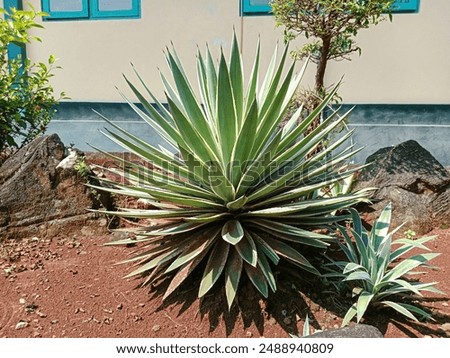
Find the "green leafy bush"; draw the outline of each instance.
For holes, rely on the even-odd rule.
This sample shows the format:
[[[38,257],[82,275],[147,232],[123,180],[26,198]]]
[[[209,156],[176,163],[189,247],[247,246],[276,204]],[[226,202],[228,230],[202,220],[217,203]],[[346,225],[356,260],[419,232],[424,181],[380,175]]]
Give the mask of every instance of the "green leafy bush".
[[[313,61],[317,64],[315,94],[320,95],[324,90],[324,77],[328,60],[336,60],[349,59],[350,55],[355,52],[361,53],[361,49],[356,45],[355,38],[360,30],[377,24],[384,19],[387,13],[391,19],[391,7],[394,0],[370,0],[366,1],[354,0],[272,0],[271,4],[277,26],[284,27],[285,40],[290,41],[303,34],[308,42],[292,54],[299,58],[312,57]]]
[[[270,2],[276,23],[276,26],[284,28],[285,41],[290,42],[301,37],[307,41],[298,49],[291,52],[293,56],[300,59],[310,57],[316,65],[315,78],[315,85],[313,89],[301,89],[294,101],[299,101],[304,104],[306,110],[311,110],[317,106],[330,90],[330,86],[325,84],[326,70],[330,60],[337,60],[350,59],[353,53],[362,53],[355,40],[357,33],[361,30],[377,24],[384,19],[387,13],[391,19],[391,6],[394,0],[274,0]],[[319,115],[316,121],[312,122],[311,129],[315,128],[322,120]],[[341,104],[341,96],[335,95],[333,101]]]
[[[153,219],[154,225],[140,230],[135,238],[111,243],[116,244],[142,243],[139,253],[127,262],[136,262],[139,267],[127,276],[149,274],[144,283],[150,283],[169,274],[174,275],[164,297],[168,297],[196,268],[205,264],[198,294],[203,297],[222,276],[229,307],[234,301],[241,277],[245,273],[262,295],[266,296],[277,287],[273,268],[282,258],[313,274],[319,274],[317,270],[301,252],[306,247],[327,248],[330,236],[312,230],[326,227],[338,220],[331,212],[365,200],[365,192],[327,197],[313,197],[316,190],[346,179],[357,169],[340,171],[340,165],[354,154],[353,147],[339,149],[351,133],[344,136],[318,154],[310,155],[326,136],[344,120],[347,114],[340,116],[335,112],[315,130],[304,136],[304,131],[332,97],[336,89],[297,127],[297,121],[301,113],[299,108],[284,128],[279,126],[303,73],[295,74],[294,63],[284,72],[288,49],[284,50],[279,62],[276,49],[260,89],[258,82],[260,52],[258,48],[248,84],[245,89],[241,57],[237,42],[234,36],[229,62],[222,53],[217,67],[209,51],[197,54],[198,99],[175,51],[169,49],[166,56],[173,78],[173,85],[162,75],[167,97],[168,110],[159,102],[139,76],[144,92],[139,91],[128,79],[128,84],[145,109],[145,112],[128,100],[131,107],[164,138],[169,146],[181,154],[175,157],[167,148],[157,148],[119,127],[105,118],[115,130],[106,130],[105,135],[128,151],[140,157],[145,164],[141,165],[128,161],[123,162],[122,183],[103,180],[103,189],[111,192],[148,200],[157,210],[122,209],[106,213],[126,217]],[[123,159],[108,154],[119,161]]]
[[[342,325],[346,325],[356,316],[358,322],[361,320],[369,306],[378,307],[390,307],[406,317],[417,321],[416,314],[420,318],[431,318],[430,314],[419,307],[406,303],[404,299],[414,294],[420,296],[422,291],[441,293],[435,286],[437,282],[423,283],[416,281],[411,281],[407,276],[412,275],[417,267],[426,266],[428,262],[440,254],[433,253],[416,254],[407,258],[402,257],[413,249],[429,250],[424,244],[436,238],[432,236],[413,240],[405,238],[393,241],[392,236],[399,228],[391,232],[388,231],[391,219],[391,205],[389,204],[382,212],[378,220],[376,220],[370,233],[363,227],[360,217],[356,210],[350,209],[353,223],[353,227],[349,232],[345,227],[338,226],[343,238],[340,246],[349,261],[339,261],[332,264],[339,268],[339,273],[326,275],[342,277],[344,282],[353,284],[353,295],[357,300],[348,311],[344,318]],[[400,246],[393,250],[394,245]]]
[[[33,63],[27,58],[8,59],[7,47],[11,44],[22,46],[32,41],[40,41],[39,38],[29,35],[29,31],[33,28],[41,28],[42,26],[35,22],[35,18],[44,14],[33,10],[18,10],[13,8],[9,13],[0,7],[0,16],[4,14],[5,18],[0,17],[0,152],[8,147],[19,147],[27,143],[44,131],[54,114],[54,106],[59,100],[55,98],[53,89],[49,81],[55,68],[55,57],[51,55],[46,63]],[[63,92],[60,97],[65,97]]]

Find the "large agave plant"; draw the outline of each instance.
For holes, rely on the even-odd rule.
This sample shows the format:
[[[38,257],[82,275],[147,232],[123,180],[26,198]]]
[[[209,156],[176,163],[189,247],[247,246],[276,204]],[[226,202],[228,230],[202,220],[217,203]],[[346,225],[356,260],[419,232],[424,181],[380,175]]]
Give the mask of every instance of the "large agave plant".
[[[279,62],[275,51],[262,84],[258,84],[260,52],[258,47],[248,85],[244,86],[243,66],[237,41],[234,36],[229,61],[221,54],[217,67],[208,48],[205,55],[197,54],[198,97],[191,84],[174,49],[165,54],[174,81],[169,81],[162,75],[168,109],[157,99],[136,72],[143,88],[142,92],[126,78],[128,84],[142,105],[144,110],[127,100],[136,113],[161,135],[167,143],[167,148],[157,148],[108,121],[116,130],[104,130],[107,137],[152,166],[152,171],[147,166],[125,161],[122,182],[103,181],[102,190],[148,200],[156,209],[149,210],[121,209],[107,214],[127,217],[151,219],[154,225],[141,229],[136,237],[112,243],[117,244],[140,243],[139,252],[129,260],[137,263],[138,268],[127,276],[147,274],[146,284],[171,274],[171,282],[164,295],[168,297],[201,263],[204,267],[198,295],[203,297],[219,279],[225,287],[227,300],[231,308],[242,275],[246,275],[263,296],[277,289],[273,268],[283,258],[311,273],[319,273],[298,248],[306,246],[326,248],[329,237],[312,229],[327,227],[338,219],[331,213],[361,201],[366,195],[362,192],[334,197],[312,197],[316,190],[347,178],[353,171],[340,172],[340,165],[355,153],[352,148],[339,149],[352,133],[347,134],[319,153],[313,155],[315,147],[347,118],[334,112],[317,128],[305,136],[304,131],[327,105],[336,90],[329,94],[319,107],[298,124],[302,114],[300,107],[284,127],[280,126],[292,96],[298,86],[304,70],[295,75],[294,63],[284,70],[288,52],[286,47]]]

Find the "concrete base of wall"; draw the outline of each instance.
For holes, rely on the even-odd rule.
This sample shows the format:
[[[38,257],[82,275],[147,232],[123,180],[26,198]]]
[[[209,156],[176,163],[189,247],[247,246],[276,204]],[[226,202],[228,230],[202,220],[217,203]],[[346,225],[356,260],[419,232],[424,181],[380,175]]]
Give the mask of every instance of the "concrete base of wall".
[[[442,165],[450,166],[450,105],[357,105],[351,114],[349,120],[349,128],[356,128],[352,140],[358,146],[364,146],[363,150],[355,156],[355,162],[364,162],[367,157],[382,147],[393,146],[410,139],[416,140],[436,158]],[[346,105],[343,110],[350,108],[352,106]]]
[[[371,105],[357,105],[350,115],[348,124],[349,128],[356,128],[352,141],[359,147],[365,148],[354,157],[355,163],[363,163],[368,155],[383,147],[396,145],[406,140],[413,139],[417,141],[445,166],[450,166],[450,105],[385,105],[381,104]],[[56,116],[49,126],[47,133],[57,133],[66,145],[73,144],[82,151],[93,151],[89,144],[107,151],[123,151],[120,147],[104,136],[100,131],[109,125],[92,110],[95,110],[125,129],[154,145],[163,145],[164,142],[151,127],[141,120],[127,104],[119,103],[77,103],[67,102],[60,105]],[[343,112],[353,106],[346,104],[343,108]]]
[[[47,133],[57,133],[65,145],[74,144],[75,147],[86,152],[96,151],[91,146],[110,152],[120,152],[124,151],[121,147],[113,142],[101,132],[106,128],[113,129],[97,112],[112,121],[119,126],[155,146],[162,145],[165,143],[156,132],[131,109],[128,104],[122,103],[61,103],[57,110],[57,114],[48,127]]]

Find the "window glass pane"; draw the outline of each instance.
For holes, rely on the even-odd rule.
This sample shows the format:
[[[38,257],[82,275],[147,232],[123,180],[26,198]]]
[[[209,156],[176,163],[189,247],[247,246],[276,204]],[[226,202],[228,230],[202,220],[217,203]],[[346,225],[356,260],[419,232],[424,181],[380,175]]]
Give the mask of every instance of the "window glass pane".
[[[83,0],[51,0],[50,3],[50,11],[53,12],[78,12],[83,10]]]
[[[268,5],[270,0],[250,0],[250,5],[254,6],[257,5]]]
[[[131,0],[99,0],[98,3],[99,11],[112,11],[127,10],[131,10],[133,7],[133,1]]]
[[[419,0],[395,0],[392,5],[392,9],[396,12],[409,11],[418,11],[419,5]]]
[[[271,12],[270,0],[241,0],[242,2],[241,10],[244,15],[260,15],[264,14],[267,15]]]

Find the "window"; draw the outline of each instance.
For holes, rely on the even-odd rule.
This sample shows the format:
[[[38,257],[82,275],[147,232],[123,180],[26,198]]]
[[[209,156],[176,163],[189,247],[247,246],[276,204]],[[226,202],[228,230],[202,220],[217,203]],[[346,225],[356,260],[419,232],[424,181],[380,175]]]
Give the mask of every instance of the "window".
[[[271,9],[270,2],[272,0],[242,0],[241,11],[244,16],[247,15],[267,15],[270,13]]]
[[[140,0],[42,0],[42,10],[46,12],[51,16],[45,18],[45,20],[84,19],[97,19],[132,18],[140,18]]]
[[[419,10],[419,4],[420,0],[395,0],[392,6],[393,13],[394,12],[418,12]]]
[[[271,0],[241,0],[241,12],[243,16],[254,15],[268,15],[271,10],[270,4]],[[419,4],[420,0],[395,0],[392,6],[393,13],[410,12],[419,12]]]

